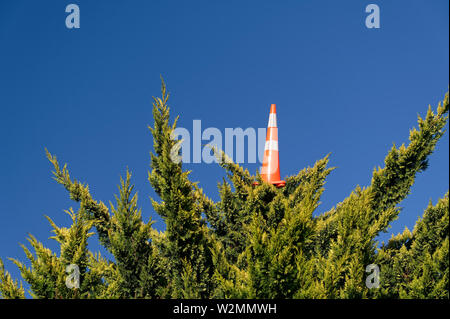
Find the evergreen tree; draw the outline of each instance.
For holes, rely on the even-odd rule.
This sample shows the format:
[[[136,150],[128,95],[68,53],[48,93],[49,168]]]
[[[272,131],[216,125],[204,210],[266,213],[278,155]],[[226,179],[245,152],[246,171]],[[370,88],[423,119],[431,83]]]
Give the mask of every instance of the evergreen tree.
[[[178,117],[170,126],[169,109],[167,104],[169,96],[166,92],[164,81],[162,81],[162,98],[154,98],[153,108],[154,126],[149,128],[153,136],[155,153],[151,153],[151,165],[152,169],[148,177],[150,183],[162,200],[161,204],[152,200],[154,209],[164,220],[166,224],[166,229],[164,233],[164,239],[159,247],[161,255],[167,260],[166,266],[168,281],[168,296],[179,298],[205,298],[209,296],[212,288],[211,274],[213,267],[207,225],[201,215],[204,206],[211,203],[196,186],[188,179],[189,171],[183,171],[182,164],[174,162],[174,155],[179,155],[173,150],[177,150],[177,142],[172,138]]]
[[[377,261],[385,271],[381,271],[382,296],[386,297],[415,298],[449,298],[449,192],[434,205],[430,202],[422,218],[418,220],[412,233],[406,228],[403,233],[392,237],[387,244],[383,245],[377,256]]]
[[[59,227],[47,216],[61,251],[56,255],[30,234],[28,240],[35,253],[22,244],[28,260],[27,264],[11,259],[18,266],[24,280],[29,284],[31,297],[37,298],[449,298],[449,197],[448,193],[434,205],[430,204],[412,232],[407,229],[378,248],[375,240],[380,232],[385,232],[400,211],[398,204],[408,195],[418,173],[427,169],[428,160],[442,134],[448,118],[449,102],[448,93],[434,112],[429,108],[426,117],[418,119],[419,128],[410,131],[409,144],[398,147],[394,145],[385,158],[385,167],[374,169],[370,185],[366,187],[357,186],[349,196],[326,213],[316,214],[327,177],[335,168],[328,167],[329,155],[295,175],[286,178],[286,187],[279,188],[263,182],[258,173],[254,176],[245,169],[234,163],[221,150],[213,149],[228,177],[218,184],[220,200],[216,203],[207,197],[195,182],[189,180],[189,171],[184,170],[179,158],[181,143],[172,138],[178,118],[171,122],[166,87],[162,81],[162,97],[154,98],[153,109],[154,124],[150,129],[154,142],[148,179],[160,199],[152,199],[153,208],[164,220],[166,229],[160,233],[152,227],[153,221],[143,221],[129,171],[120,180],[119,193],[110,208],[91,196],[88,185],[70,177],[67,165],[61,167],[55,156],[46,153],[53,166],[55,180],[66,188],[71,199],[80,204],[77,213],[71,207],[67,212],[71,219],[70,228]],[[22,283],[12,279],[0,259],[0,298],[25,298]],[[377,264],[381,269],[379,290],[366,288],[366,265]],[[114,258],[109,260],[88,250],[87,239],[97,233],[99,241]],[[78,265],[80,287],[70,288],[66,285],[69,265]]]

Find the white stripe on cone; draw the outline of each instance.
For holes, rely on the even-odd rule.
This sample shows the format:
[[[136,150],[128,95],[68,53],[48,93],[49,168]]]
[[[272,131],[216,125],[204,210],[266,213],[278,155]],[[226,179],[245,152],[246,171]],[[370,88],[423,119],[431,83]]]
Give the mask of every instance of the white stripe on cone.
[[[277,120],[276,115],[275,113],[271,113],[269,116],[268,127],[277,127]]]
[[[266,141],[265,146],[265,150],[269,150],[278,151],[278,141],[272,140],[268,140],[270,141]]]

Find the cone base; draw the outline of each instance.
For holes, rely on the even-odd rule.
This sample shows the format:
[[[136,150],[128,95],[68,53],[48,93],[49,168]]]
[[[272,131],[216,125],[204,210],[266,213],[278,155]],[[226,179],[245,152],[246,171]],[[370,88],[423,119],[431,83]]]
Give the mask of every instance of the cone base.
[[[284,187],[286,184],[287,183],[283,180],[279,181],[273,181],[268,183],[271,184],[272,184],[278,188]],[[251,185],[256,186],[260,184],[257,182],[255,182]]]
[[[282,181],[276,181],[270,182],[277,187],[283,187],[287,184],[286,183],[283,179]]]

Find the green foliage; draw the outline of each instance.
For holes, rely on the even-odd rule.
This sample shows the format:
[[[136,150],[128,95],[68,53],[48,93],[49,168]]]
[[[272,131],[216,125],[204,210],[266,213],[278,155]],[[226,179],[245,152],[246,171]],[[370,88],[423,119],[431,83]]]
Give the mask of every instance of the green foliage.
[[[0,298],[9,299],[21,299],[25,298],[25,293],[22,284],[18,284],[17,280],[13,280],[10,275],[7,271],[5,271],[3,262],[0,258]]]
[[[103,275],[108,266],[98,253],[97,257],[87,250],[87,240],[93,233],[89,232],[92,226],[92,222],[86,221],[83,217],[83,208],[79,208],[81,209],[75,214],[71,208],[65,212],[71,217],[72,223],[71,228],[60,228],[54,224],[52,220],[47,217],[53,228],[53,232],[55,236],[50,237],[59,243],[61,248],[59,257],[53,253],[33,236],[29,235],[28,241],[36,253],[34,255],[24,244],[22,247],[27,257],[31,263],[31,267],[27,267],[26,265],[15,259],[11,259],[19,268],[24,279],[29,283],[31,290],[31,295],[36,298],[55,298],[59,299],[74,298],[95,298],[99,296],[106,287],[102,281]],[[66,267],[72,264],[78,265],[80,272],[80,282],[81,284],[79,288],[69,289],[66,285],[66,279],[68,275],[66,272]]]
[[[66,165],[61,168],[56,158],[47,151],[47,156],[54,167],[54,179],[68,191],[70,198],[79,204],[79,211],[66,210],[72,221],[69,228],[59,227],[47,216],[60,249],[58,254],[51,251],[30,234],[28,241],[34,251],[22,245],[29,262],[25,264],[15,259],[11,259],[20,269],[23,279],[29,284],[31,297],[39,298],[449,298],[449,197],[448,193],[433,206],[431,202],[412,232],[407,229],[378,248],[375,239],[380,232],[385,232],[400,212],[399,204],[408,195],[418,173],[427,168],[429,158],[442,134],[448,118],[449,98],[447,94],[434,113],[430,107],[425,118],[418,118],[419,127],[410,131],[409,144],[391,148],[385,159],[385,167],[374,169],[371,183],[366,187],[357,186],[347,198],[326,213],[316,214],[327,177],[335,168],[328,167],[329,155],[295,175],[286,178],[286,187],[280,188],[264,183],[257,172],[254,177],[245,169],[231,161],[223,152],[213,149],[228,177],[218,184],[220,200],[213,203],[189,177],[190,172],[183,170],[182,163],[176,160],[180,154],[180,143],[172,138],[178,117],[171,123],[166,88],[162,81],[162,96],[153,100],[154,125],[150,129],[154,142],[148,179],[161,201],[152,199],[153,208],[164,220],[166,228],[163,232],[156,231],[151,220],[144,222],[129,171],[120,181],[119,193],[110,208],[91,196],[88,185],[71,178]],[[25,298],[22,284],[12,279],[0,259],[0,298]],[[380,266],[380,288],[366,288],[366,267],[369,263]],[[111,261],[89,251],[87,239],[97,233],[99,241],[113,257]],[[68,288],[66,266],[76,264],[80,270],[80,288]]]
[[[111,279],[114,284],[112,285],[113,289],[109,289],[108,294],[109,297],[125,298],[150,298],[155,296],[159,287],[163,286],[166,282],[164,277],[156,247],[151,242],[151,227],[153,223],[151,220],[147,223],[142,223],[141,210],[137,208],[137,202],[138,198],[137,193],[132,196],[133,187],[131,184],[131,175],[127,170],[126,180],[120,179],[119,196],[116,196],[116,208],[111,205],[111,210],[113,214],[110,220],[111,228],[108,232],[108,236],[110,251],[115,258],[115,276]]]
[[[164,220],[166,224],[165,239],[164,243],[159,247],[161,255],[167,260],[166,267],[170,290],[168,292],[173,298],[205,298],[210,294],[211,288],[212,259],[207,226],[201,215],[203,208],[204,196],[188,178],[189,172],[183,171],[181,162],[177,164],[173,159],[176,142],[171,136],[176,126],[176,119],[173,125],[169,125],[169,109],[167,105],[168,97],[163,81],[162,90],[162,98],[154,98],[153,108],[154,126],[149,128],[153,136],[155,154],[151,153],[151,166],[152,170],[148,178],[150,183],[162,200],[161,204],[152,200],[154,209]]]
[[[423,218],[418,220],[412,233],[407,229],[401,234],[392,237],[387,244],[383,245],[377,257],[377,261],[385,271],[382,271],[382,287],[383,295],[389,297],[412,298],[449,298],[449,192],[434,205],[430,203],[424,214]]]

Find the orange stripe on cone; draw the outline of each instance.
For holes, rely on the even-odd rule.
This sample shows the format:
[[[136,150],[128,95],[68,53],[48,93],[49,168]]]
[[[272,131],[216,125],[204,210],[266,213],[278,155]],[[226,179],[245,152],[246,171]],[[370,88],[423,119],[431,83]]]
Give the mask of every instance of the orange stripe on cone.
[[[278,132],[276,114],[276,104],[271,104],[266,140],[263,163],[261,170],[261,176],[264,181],[272,184],[278,187],[282,187],[285,186],[285,181],[280,178],[279,158],[278,141]]]

